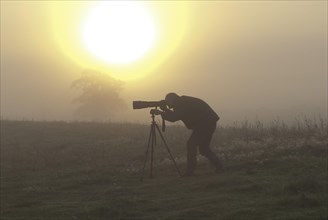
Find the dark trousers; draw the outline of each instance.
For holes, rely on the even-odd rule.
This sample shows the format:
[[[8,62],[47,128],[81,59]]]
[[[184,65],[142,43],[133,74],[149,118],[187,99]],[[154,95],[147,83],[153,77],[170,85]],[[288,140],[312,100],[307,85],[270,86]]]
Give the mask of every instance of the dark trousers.
[[[187,172],[192,173],[193,173],[196,167],[197,161],[197,147],[199,147],[199,153],[204,156],[208,158],[211,163],[218,169],[222,169],[222,164],[218,157],[214,154],[210,148],[210,143],[214,132],[216,128],[216,122],[208,124],[193,129],[193,131],[188,141],[187,142]]]

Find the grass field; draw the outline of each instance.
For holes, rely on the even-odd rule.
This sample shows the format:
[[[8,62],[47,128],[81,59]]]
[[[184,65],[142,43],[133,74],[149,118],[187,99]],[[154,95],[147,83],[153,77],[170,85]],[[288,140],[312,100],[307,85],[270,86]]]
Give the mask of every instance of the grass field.
[[[246,121],[232,125],[218,128],[213,139],[212,148],[225,163],[226,169],[223,174],[215,174],[213,169],[203,157],[199,156],[196,177],[180,178],[169,158],[166,150],[159,140],[155,150],[154,178],[149,178],[149,165],[143,182],[139,181],[149,132],[149,125],[102,123],[10,121],[1,120],[1,219],[29,219],[33,220],[62,219],[90,219],[123,220],[134,219],[147,220],[248,219],[252,220],[259,219],[327,219],[328,194],[327,189],[327,145],[328,141],[327,124],[324,120],[313,121],[305,119],[297,120],[293,126],[288,126],[280,121],[273,121],[270,125],[266,126],[259,122],[250,123]],[[186,156],[185,144],[190,132],[183,127],[171,126],[164,134],[181,171],[185,168]]]

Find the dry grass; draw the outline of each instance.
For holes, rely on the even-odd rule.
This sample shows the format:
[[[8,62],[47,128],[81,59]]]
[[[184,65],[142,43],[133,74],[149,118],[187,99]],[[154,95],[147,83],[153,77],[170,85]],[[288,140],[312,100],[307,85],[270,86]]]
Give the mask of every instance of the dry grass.
[[[282,121],[277,120],[265,126],[260,122],[251,123],[246,121],[228,126],[218,128],[213,139],[213,149],[224,161],[227,171],[220,175],[213,175],[212,169],[204,158],[200,157],[196,177],[187,179],[179,178],[165,149],[158,141],[155,151],[155,162],[154,171],[156,178],[150,180],[147,176],[142,184],[139,180],[150,126],[131,124],[116,124],[71,122],[1,121],[1,219],[327,219],[327,146],[328,140],[327,123],[324,119],[310,120],[305,117],[296,119],[294,125],[288,126]],[[170,126],[164,134],[181,170],[185,165],[185,144],[190,132],[180,126]]]

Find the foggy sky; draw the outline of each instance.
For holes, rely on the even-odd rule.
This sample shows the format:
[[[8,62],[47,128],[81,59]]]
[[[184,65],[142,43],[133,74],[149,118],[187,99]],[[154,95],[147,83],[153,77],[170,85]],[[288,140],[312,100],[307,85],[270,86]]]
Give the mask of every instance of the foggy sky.
[[[126,82],[122,96],[130,107],[133,100],[156,100],[163,99],[166,93],[174,91],[181,95],[189,95],[199,97],[208,102],[220,114],[222,123],[230,123],[236,120],[251,119],[270,120],[278,117],[285,120],[290,120],[302,113],[307,115],[327,117],[327,1],[294,1],[262,2],[190,1],[188,3],[189,17],[187,31],[177,49],[146,78]],[[76,107],[71,101],[80,93],[69,88],[71,82],[79,77],[83,69],[67,57],[56,45],[46,11],[45,3],[1,1],[1,117],[12,119],[71,120]],[[115,116],[112,120],[142,122],[149,120],[148,110],[128,110]],[[169,6],[174,8],[174,2],[168,2]]]

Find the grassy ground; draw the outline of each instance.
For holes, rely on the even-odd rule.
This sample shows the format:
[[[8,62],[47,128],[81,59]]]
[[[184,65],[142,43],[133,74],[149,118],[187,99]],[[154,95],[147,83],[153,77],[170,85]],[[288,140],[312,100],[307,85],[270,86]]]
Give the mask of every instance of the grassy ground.
[[[143,219],[147,220],[232,219],[327,219],[327,146],[328,140],[326,123],[322,121],[314,122],[303,120],[290,127],[286,126],[283,122],[276,121],[266,128],[259,122],[252,124],[245,122],[218,129],[213,139],[213,149],[225,163],[226,171],[219,175],[214,173],[212,168],[204,158],[200,157],[195,177],[180,178],[168,156],[167,152],[159,140],[155,150],[154,178],[149,178],[148,165],[143,183],[140,178],[150,126],[127,124],[76,123],[54,122],[29,122],[1,121],[1,219],[59,219]],[[185,143],[190,133],[182,127],[168,127],[164,134],[172,152],[181,170],[185,169]]]

